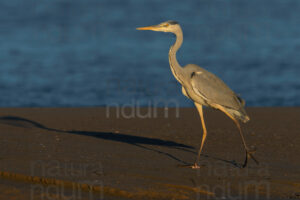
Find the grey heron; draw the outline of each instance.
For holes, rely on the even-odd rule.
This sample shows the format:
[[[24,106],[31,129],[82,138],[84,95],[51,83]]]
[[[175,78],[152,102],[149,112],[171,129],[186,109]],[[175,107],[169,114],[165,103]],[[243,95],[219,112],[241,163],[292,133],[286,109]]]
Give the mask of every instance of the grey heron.
[[[189,64],[183,67],[181,67],[176,58],[176,52],[181,47],[183,40],[183,35],[182,30],[178,22],[174,21],[168,21],[155,25],[137,28],[137,30],[149,30],[163,32],[169,32],[176,35],[176,42],[171,47],[169,51],[169,62],[171,70],[175,78],[182,86],[182,94],[193,101],[199,113],[203,130],[202,140],[195,163],[191,167],[195,169],[200,168],[199,161],[202,149],[207,135],[207,131],[203,114],[203,106],[211,107],[219,110],[225,113],[230,118],[233,120],[238,128],[246,154],[245,160],[242,166],[244,168],[247,164],[248,158],[252,158],[258,165],[258,161],[256,160],[247,146],[243,135],[239,121],[241,121],[245,123],[250,120],[244,108],[245,102],[237,95],[220,79],[215,75],[208,71],[194,64]]]

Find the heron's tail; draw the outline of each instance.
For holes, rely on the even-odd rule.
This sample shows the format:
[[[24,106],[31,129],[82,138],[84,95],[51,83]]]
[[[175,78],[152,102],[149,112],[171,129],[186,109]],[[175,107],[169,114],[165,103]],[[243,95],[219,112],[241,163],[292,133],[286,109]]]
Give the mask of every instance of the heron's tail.
[[[250,118],[247,114],[243,107],[242,107],[238,110],[228,109],[228,108],[226,109],[228,113],[236,119],[241,121],[245,123],[249,121],[250,119]]]

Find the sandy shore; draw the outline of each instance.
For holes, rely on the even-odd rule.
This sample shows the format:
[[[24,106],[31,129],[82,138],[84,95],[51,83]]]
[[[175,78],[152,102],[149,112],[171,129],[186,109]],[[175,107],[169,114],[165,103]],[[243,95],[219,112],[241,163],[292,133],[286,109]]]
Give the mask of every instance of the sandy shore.
[[[238,199],[280,199],[300,199],[300,108],[247,108],[251,121],[242,126],[248,145],[256,149],[255,157],[261,162],[258,166],[250,159],[248,168],[240,169],[239,165],[243,162],[244,154],[240,137],[234,123],[221,112],[205,108],[205,118],[207,125],[208,135],[201,159],[202,166],[200,170],[193,170],[182,166],[193,163],[201,140],[201,125],[198,114],[195,108],[167,109],[151,109],[143,108],[142,110],[94,108],[0,108],[0,199],[140,199],[212,199],[234,197]]]

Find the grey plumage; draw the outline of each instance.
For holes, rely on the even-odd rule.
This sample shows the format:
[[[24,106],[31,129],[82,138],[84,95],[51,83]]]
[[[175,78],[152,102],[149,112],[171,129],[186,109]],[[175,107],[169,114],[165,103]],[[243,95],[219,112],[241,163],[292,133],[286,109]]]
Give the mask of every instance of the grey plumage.
[[[188,90],[186,88],[185,90],[189,91],[191,90],[204,100],[205,104],[204,105],[202,101],[198,102],[198,97],[195,98],[195,101],[203,105],[213,107],[217,104],[222,106],[232,114],[236,119],[246,122],[250,119],[242,105],[243,100],[240,101],[238,96],[220,79],[216,76],[210,72],[196,65],[190,64],[184,67],[186,73],[191,75],[191,80],[189,86],[187,86]]]

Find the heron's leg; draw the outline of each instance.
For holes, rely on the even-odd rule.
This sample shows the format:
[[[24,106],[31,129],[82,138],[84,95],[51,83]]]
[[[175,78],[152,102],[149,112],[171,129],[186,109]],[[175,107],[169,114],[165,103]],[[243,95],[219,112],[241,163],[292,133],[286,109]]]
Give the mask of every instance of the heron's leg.
[[[195,105],[198,111],[200,116],[203,129],[203,133],[201,145],[198,153],[197,158],[193,167],[194,168],[200,168],[200,166],[198,164],[200,157],[203,146],[206,139],[207,133],[206,127],[205,125],[203,113],[203,109],[202,105],[195,103]]]
[[[247,165],[248,157],[252,158],[256,163],[256,164],[260,164],[259,163],[254,157],[252,154],[253,152],[250,151],[246,144],[241,128],[239,122],[235,119],[233,117],[233,120],[235,123],[239,130],[240,135],[245,149],[246,151],[246,155],[244,163],[242,167],[245,168]]]
[[[234,121],[239,130],[239,131],[243,144],[244,147],[246,152],[246,155],[244,163],[242,167],[245,168],[247,166],[248,158],[249,157],[250,157],[257,163],[255,164],[259,164],[259,163],[254,157],[252,154],[254,152],[251,152],[247,146],[243,135],[242,130],[238,121],[226,111],[223,107],[219,106],[217,107],[222,111],[230,118]]]

